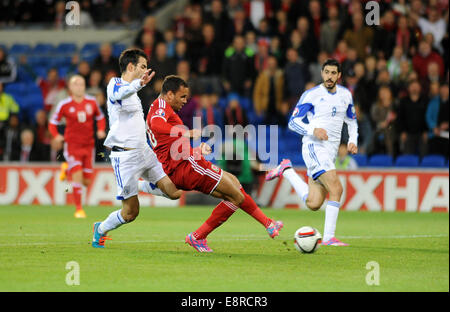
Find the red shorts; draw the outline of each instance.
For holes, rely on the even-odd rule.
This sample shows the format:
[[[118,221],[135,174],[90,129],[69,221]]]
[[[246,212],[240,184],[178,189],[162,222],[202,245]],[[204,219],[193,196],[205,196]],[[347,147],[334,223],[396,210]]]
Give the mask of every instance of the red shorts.
[[[223,170],[203,158],[202,156],[200,160],[195,160],[193,155],[186,160],[182,161],[171,174],[169,177],[178,188],[184,190],[195,190],[206,194],[210,194],[215,190],[221,179],[223,174]]]
[[[67,170],[69,174],[79,170],[83,170],[83,177],[88,179],[91,177],[93,170],[93,164],[95,160],[95,147],[92,145],[87,145],[71,144],[66,142],[64,145],[64,156],[68,164],[68,168]]]

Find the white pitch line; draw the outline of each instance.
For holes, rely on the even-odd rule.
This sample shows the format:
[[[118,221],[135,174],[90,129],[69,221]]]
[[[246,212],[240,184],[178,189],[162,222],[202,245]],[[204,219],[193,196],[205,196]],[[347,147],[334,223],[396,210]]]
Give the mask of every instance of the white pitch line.
[[[435,238],[448,237],[448,234],[435,234],[433,235],[407,235],[375,236],[339,236],[340,238],[347,239],[406,239],[429,238]],[[0,243],[0,247],[34,246],[59,245],[87,245],[87,241],[79,241],[75,242],[71,241],[61,242],[50,242],[28,242],[6,243],[4,244]],[[260,236],[252,235],[244,236],[230,235],[223,238],[217,238],[212,240],[217,241],[250,241],[267,240],[267,236]],[[118,240],[113,242],[116,244],[125,244],[148,243],[184,243],[184,240],[170,240],[152,239],[147,240],[122,241]],[[230,237],[234,237],[231,240]]]
[[[381,236],[339,236],[339,237],[347,239],[383,239],[387,238],[398,239],[405,239],[424,238],[432,238],[447,237],[450,235],[446,234],[435,234],[433,235],[401,235]]]

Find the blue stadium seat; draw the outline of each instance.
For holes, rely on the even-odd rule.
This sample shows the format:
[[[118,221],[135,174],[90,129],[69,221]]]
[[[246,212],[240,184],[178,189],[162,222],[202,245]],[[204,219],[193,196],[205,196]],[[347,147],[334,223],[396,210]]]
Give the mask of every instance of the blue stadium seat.
[[[61,79],[62,78],[66,78],[67,75],[70,69],[70,67],[68,66],[62,66],[58,68],[58,73]]]
[[[13,44],[9,50],[9,54],[11,55],[16,54],[28,54],[31,50],[31,48],[29,44],[25,44],[17,43],[15,44]]]
[[[25,70],[22,66],[19,66],[17,72],[17,81],[20,82],[30,82],[34,80],[34,79],[30,73]]]
[[[84,60],[90,63],[98,56],[99,52],[99,43],[87,43],[81,48],[80,52],[80,56],[81,60]]]
[[[124,51],[126,49],[126,45],[124,44],[116,43],[112,45],[112,55],[117,58],[119,57],[123,50]]]
[[[38,55],[34,55],[32,54],[27,57],[27,63],[31,66],[33,67],[38,66],[43,66],[47,64],[51,59],[52,58],[44,56]]]
[[[393,160],[392,156],[388,155],[380,154],[375,154],[377,155],[373,155],[369,158],[368,165],[368,166],[379,167],[391,167],[393,164]]]
[[[401,155],[397,157],[395,161],[395,166],[400,167],[417,167],[419,164],[419,157],[416,155]]]
[[[358,167],[363,167],[367,166],[368,160],[368,159],[367,155],[361,154],[350,155],[355,160],[358,165]]]
[[[26,91],[26,84],[22,82],[16,82],[14,83],[9,83],[4,85],[4,91],[7,93],[15,95],[20,95],[25,93]]]
[[[70,56],[58,55],[60,56],[55,56],[48,60],[47,64],[51,67],[70,66],[71,62],[71,58]]]
[[[76,44],[74,43],[61,43],[56,47],[56,51],[55,52],[59,54],[63,54],[67,55],[68,54],[72,54],[76,52],[77,48]]]
[[[47,66],[41,65],[43,66],[35,66],[33,69],[37,76],[40,77],[44,78],[48,76],[47,75],[48,70]]]
[[[428,156],[424,156],[420,163],[421,168],[422,167],[426,167],[437,168],[446,167],[446,163],[445,165],[446,160],[444,156],[440,155],[426,155]]]
[[[52,44],[48,43],[39,43],[35,45],[31,52],[34,54],[50,54],[54,52],[55,50],[54,46]]]
[[[92,43],[86,43],[82,48],[80,52],[87,51],[98,51],[100,46],[100,44],[95,42],[90,42]]]
[[[40,88],[36,83],[32,82],[26,84],[26,95],[34,95],[40,97],[42,93]]]

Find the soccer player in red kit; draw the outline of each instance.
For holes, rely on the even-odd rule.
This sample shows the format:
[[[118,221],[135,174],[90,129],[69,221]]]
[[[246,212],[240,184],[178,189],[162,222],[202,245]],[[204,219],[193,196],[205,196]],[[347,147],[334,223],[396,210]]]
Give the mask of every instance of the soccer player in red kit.
[[[206,240],[207,235],[224,222],[239,208],[243,210],[254,218],[265,227],[270,237],[279,236],[279,231],[283,226],[282,221],[275,221],[267,217],[244,190],[235,176],[223,170],[206,160],[203,156],[211,153],[211,148],[203,142],[198,148],[193,149],[190,144],[190,138],[199,138],[201,134],[199,129],[188,130],[183,124],[177,113],[187,101],[189,92],[188,86],[182,78],[172,75],[166,77],[163,83],[161,94],[153,103],[147,116],[149,140],[166,173],[179,190],[196,190],[224,200],[215,208],[210,216],[200,228],[186,236],[185,241],[200,252],[211,252]]]
[[[89,96],[85,94],[85,81],[83,77],[79,75],[75,75],[70,78],[68,85],[70,96],[59,103],[49,123],[49,129],[55,140],[62,143],[64,140],[64,156],[68,164],[68,172],[71,177],[73,192],[73,196],[76,208],[75,215],[76,218],[85,218],[86,215],[82,207],[82,186],[90,186],[93,164],[95,157],[94,120],[97,122],[97,139],[103,139],[106,135],[105,131],[106,121],[94,97]],[[58,133],[57,127],[63,117],[65,118],[66,124],[64,136]]]

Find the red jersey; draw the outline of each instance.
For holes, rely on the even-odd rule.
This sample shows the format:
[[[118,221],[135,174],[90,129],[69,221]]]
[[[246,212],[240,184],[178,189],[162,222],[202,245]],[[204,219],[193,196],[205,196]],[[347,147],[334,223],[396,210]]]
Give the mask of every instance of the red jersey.
[[[182,121],[169,104],[165,102],[162,98],[158,98],[152,103],[147,116],[147,120],[149,140],[152,147],[158,158],[158,159],[167,175],[170,175],[181,162],[188,159],[193,154],[193,150],[190,144],[190,139],[182,136],[189,129],[184,126]]]
[[[94,97],[88,96],[86,95],[81,103],[73,101],[72,97],[67,98],[59,103],[50,121],[49,128],[53,136],[58,135],[56,126],[60,123],[61,119],[64,117],[66,121],[66,125],[64,134],[64,138],[66,142],[74,144],[87,145],[94,145],[94,118],[98,123],[98,130],[104,131],[106,123],[105,118]]]

